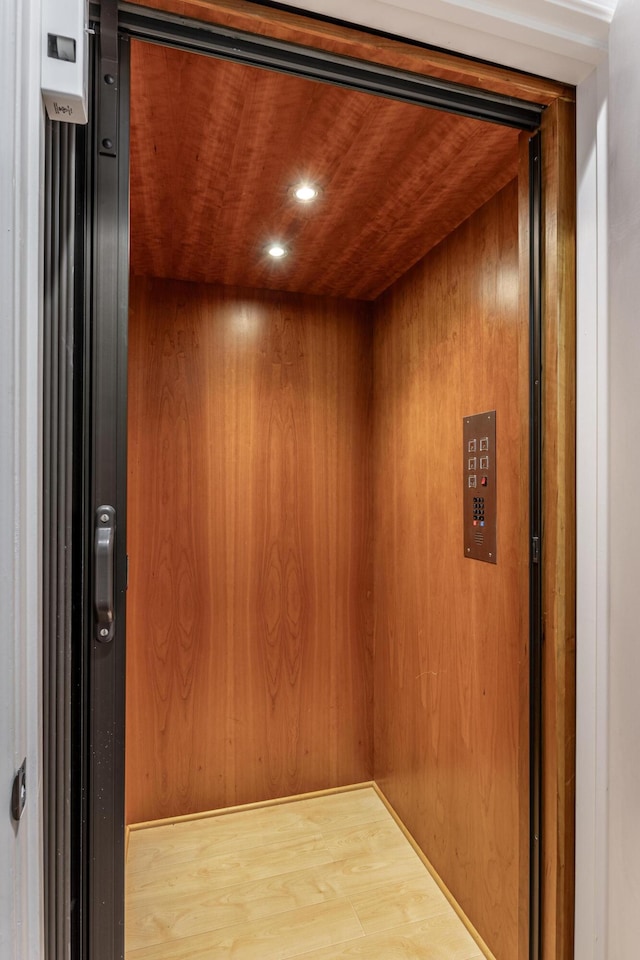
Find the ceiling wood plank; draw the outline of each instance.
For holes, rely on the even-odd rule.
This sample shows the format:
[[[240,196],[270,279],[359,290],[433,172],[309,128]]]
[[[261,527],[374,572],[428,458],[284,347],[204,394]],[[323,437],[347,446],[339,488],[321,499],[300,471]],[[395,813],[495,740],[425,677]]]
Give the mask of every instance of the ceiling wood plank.
[[[375,298],[516,175],[518,131],[495,125],[312,81],[133,40],[131,72],[131,201],[132,269],[135,274],[362,299]],[[302,205],[293,200],[290,187],[303,178],[319,184],[322,196],[312,204]],[[264,252],[271,240],[285,241],[291,251],[283,261],[273,262]]]

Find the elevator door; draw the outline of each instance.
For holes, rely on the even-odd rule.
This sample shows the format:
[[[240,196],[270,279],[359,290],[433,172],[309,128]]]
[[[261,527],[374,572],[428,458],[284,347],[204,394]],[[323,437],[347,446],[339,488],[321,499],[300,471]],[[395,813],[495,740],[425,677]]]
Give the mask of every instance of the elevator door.
[[[109,960],[123,955],[124,697],[124,634],[127,563],[125,546],[126,516],[126,420],[128,252],[128,148],[129,36],[158,37],[158,23],[162,23],[162,39],[175,45],[187,45],[184,25],[167,18],[122,17],[118,68],[114,80],[113,40],[103,28],[96,64],[94,88],[96,100],[92,126],[95,149],[89,165],[91,228],[88,233],[92,262],[92,287],[88,297],[88,391],[86,408],[90,410],[86,444],[91,494],[85,522],[87,589],[90,600],[86,639],[88,662],[84,694],[87,742],[86,810],[88,845],[84,879],[86,932],[90,960]],[[356,67],[335,57],[312,57],[309,64],[287,45],[260,47],[259,38],[235,38],[231,55],[225,34],[219,39],[209,30],[198,42],[223,56],[236,56],[239,48],[247,62],[277,61],[279,69],[314,76],[362,89],[372,86],[382,95],[448,108],[454,112],[495,120],[520,128],[535,129],[541,110],[531,104],[466,88],[462,92],[420,76],[418,82],[391,69]],[[532,247],[532,282],[539,284],[535,243]],[[531,925],[537,929],[538,918],[534,910]],[[533,864],[539,856],[534,843]],[[535,223],[532,238],[539,241]]]

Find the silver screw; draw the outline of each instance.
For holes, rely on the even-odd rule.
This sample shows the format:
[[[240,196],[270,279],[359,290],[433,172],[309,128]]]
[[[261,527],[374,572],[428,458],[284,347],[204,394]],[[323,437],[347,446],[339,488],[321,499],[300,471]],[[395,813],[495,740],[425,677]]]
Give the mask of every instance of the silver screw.
[[[105,522],[106,523],[109,519],[109,515],[105,513],[103,513],[100,517],[101,522]]]
[[[489,553],[489,557],[492,557],[493,556],[492,553]]]
[[[109,632],[108,628],[101,628],[100,631],[100,636],[105,637],[107,637],[109,633]]]

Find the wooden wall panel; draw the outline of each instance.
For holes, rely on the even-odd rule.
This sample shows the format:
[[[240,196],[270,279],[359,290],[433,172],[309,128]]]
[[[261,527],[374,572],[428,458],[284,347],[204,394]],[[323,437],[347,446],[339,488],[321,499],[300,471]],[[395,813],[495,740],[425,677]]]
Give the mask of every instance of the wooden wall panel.
[[[371,570],[369,474],[372,333],[368,309],[364,304],[153,280],[134,280],[131,287],[128,542],[129,556],[127,702],[127,821],[136,822],[323,788],[371,778]]]
[[[499,960],[525,960],[526,948],[521,935],[528,908],[527,872],[521,862],[527,835],[527,766],[520,761],[528,749],[527,697],[528,693],[528,322],[519,298],[518,191],[515,180],[403,278],[377,302],[374,339],[375,641],[374,690],[375,712],[375,779]],[[462,417],[489,409],[497,410],[498,560],[496,566],[464,558],[462,538]]]
[[[542,556],[543,566],[544,645],[543,654],[543,878],[542,907],[544,922],[542,953],[544,960],[572,960],[574,953],[574,897],[576,677],[576,499],[575,487],[576,404],[576,268],[575,253],[576,205],[575,106],[570,102],[558,101],[545,113],[542,130],[543,144],[543,219],[544,280],[543,399],[544,420],[543,483],[544,527]]]

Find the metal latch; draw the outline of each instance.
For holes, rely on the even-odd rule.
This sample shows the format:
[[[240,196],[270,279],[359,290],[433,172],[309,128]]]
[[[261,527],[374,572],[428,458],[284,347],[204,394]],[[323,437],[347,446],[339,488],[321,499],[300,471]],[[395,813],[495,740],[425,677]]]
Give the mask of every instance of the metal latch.
[[[21,819],[26,803],[26,757],[14,778],[12,790],[11,807],[11,812],[13,819],[17,822]]]
[[[96,510],[94,548],[94,568],[95,572],[94,597],[96,628],[96,639],[102,643],[109,642],[113,639],[115,627],[115,572],[114,568],[115,558],[115,537],[116,515],[114,507],[110,505],[102,505]]]
[[[540,546],[539,537],[532,537],[532,561],[535,565],[539,563]]]

